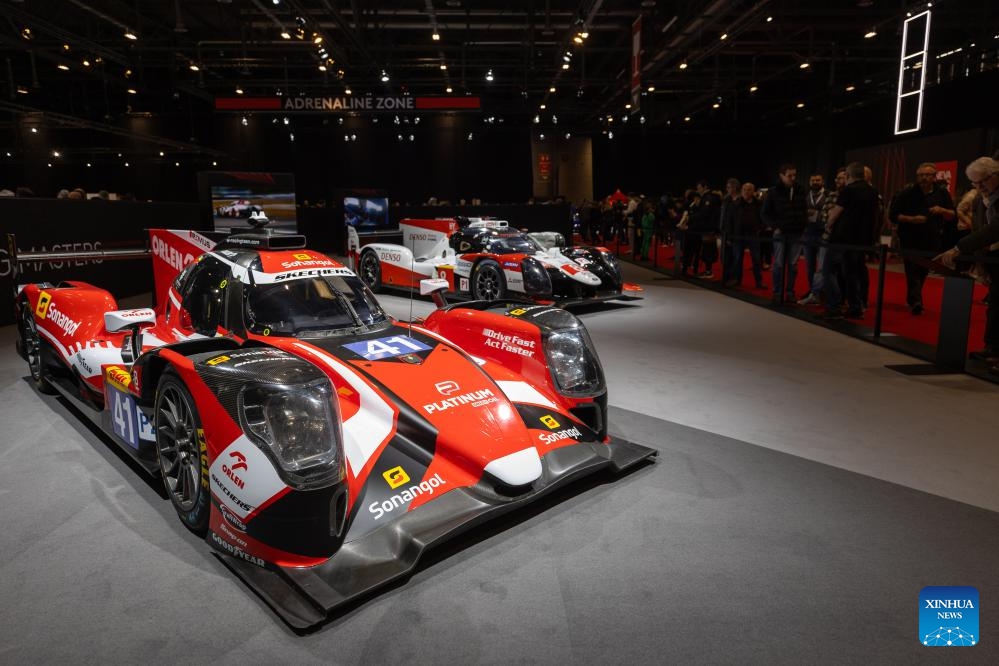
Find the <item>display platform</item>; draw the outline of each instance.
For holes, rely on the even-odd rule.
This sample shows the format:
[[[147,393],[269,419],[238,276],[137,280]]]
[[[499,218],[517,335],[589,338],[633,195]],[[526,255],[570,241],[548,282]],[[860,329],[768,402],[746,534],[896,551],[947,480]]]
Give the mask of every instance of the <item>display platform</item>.
[[[885,371],[884,360],[901,356],[743,304],[691,287],[640,276],[648,292],[641,306],[604,307],[582,314],[605,364],[611,389],[611,427],[623,437],[659,448],[659,461],[606,485],[598,478],[553,496],[535,510],[509,516],[431,555],[413,575],[307,637],[296,636],[238,582],[201,542],[180,525],[168,500],[56,398],[40,396],[29,387],[25,363],[13,353],[14,329],[0,328],[0,408],[5,426],[0,485],[5,507],[0,525],[0,597],[4,661],[134,661],[176,658],[223,662],[384,663],[388,661],[482,663],[632,660],[643,663],[852,661],[908,663],[937,654],[918,642],[919,590],[928,585],[974,585],[986,604],[981,615],[981,644],[951,657],[985,663],[999,660],[999,617],[988,610],[999,589],[994,573],[999,534],[994,482],[995,448],[978,432],[995,428],[995,388],[969,378],[920,380]],[[409,300],[392,296],[386,303],[396,315],[408,316]],[[432,306],[416,300],[415,316]]]

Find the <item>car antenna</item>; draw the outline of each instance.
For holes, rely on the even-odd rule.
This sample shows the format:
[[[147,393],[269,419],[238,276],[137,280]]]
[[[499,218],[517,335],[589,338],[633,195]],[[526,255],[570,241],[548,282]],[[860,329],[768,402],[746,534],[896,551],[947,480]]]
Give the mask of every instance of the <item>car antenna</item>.
[[[414,296],[413,289],[410,287],[410,301],[409,324],[408,333],[409,337],[412,337],[413,314],[413,302]],[[415,273],[415,234],[411,234],[411,275]]]

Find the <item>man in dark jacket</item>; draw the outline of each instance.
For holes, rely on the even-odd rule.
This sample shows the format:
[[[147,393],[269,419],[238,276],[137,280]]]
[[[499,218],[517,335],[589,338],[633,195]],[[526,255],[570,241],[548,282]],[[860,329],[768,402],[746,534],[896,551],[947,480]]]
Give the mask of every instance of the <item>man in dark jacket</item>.
[[[877,193],[864,177],[864,165],[854,161],[846,167],[847,184],[837,196],[836,202],[828,212],[829,241],[833,246],[842,245],[867,246],[877,224],[879,210]],[[848,304],[847,318],[863,318],[862,271],[866,271],[864,251],[859,249],[847,249],[840,247],[828,247],[823,264],[823,278],[827,310],[826,319],[842,318],[841,305],[844,293]]]
[[[935,185],[936,169],[934,163],[922,163],[917,169],[917,183],[896,194],[890,206],[890,220],[897,228],[900,246],[903,251],[909,250],[927,252],[939,251],[940,233],[943,222],[957,217],[955,207],[948,191]],[[917,256],[903,256],[907,288],[907,303],[913,315],[919,315],[923,312],[922,291],[929,269],[916,261]]]
[[[957,256],[988,249],[987,258],[999,261],[999,162],[989,157],[980,157],[966,167],[966,174],[980,194],[986,206],[986,225],[959,240],[955,247],[937,256],[935,260],[953,268]],[[984,339],[984,349],[972,352],[971,356],[989,362],[993,372],[999,372],[999,263],[985,263],[990,279]]]
[[[712,267],[717,258],[717,248],[715,244],[715,236],[719,229],[721,200],[718,194],[710,189],[707,180],[700,180],[696,186],[696,191],[699,197],[699,201],[690,213],[688,235],[699,234],[701,243],[698,247],[700,255],[705,264],[704,272],[695,276],[707,279],[713,279]],[[695,258],[695,274],[697,263]]]
[[[761,205],[757,198],[754,184],[748,182],[741,185],[740,196],[736,203],[732,205],[732,214],[731,227],[727,232],[732,236],[726,268],[729,279],[724,286],[740,286],[743,273],[743,262],[745,251],[749,249],[756,289],[763,289],[759,233],[762,226],[760,215]]]
[[[773,288],[772,304],[795,303],[794,285],[797,274],[797,262],[802,253],[802,239],[807,220],[805,190],[796,184],[797,169],[793,164],[784,164],[779,169],[777,183],[768,192],[762,206],[761,217],[765,225],[774,229],[772,270]],[[786,284],[783,278],[785,263],[788,268]],[[782,301],[782,292],[787,296]]]

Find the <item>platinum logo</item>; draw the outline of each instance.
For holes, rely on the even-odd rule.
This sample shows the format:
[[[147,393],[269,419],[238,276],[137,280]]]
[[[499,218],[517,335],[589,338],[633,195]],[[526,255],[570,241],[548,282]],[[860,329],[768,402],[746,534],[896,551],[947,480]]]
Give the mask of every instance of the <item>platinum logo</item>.
[[[368,507],[369,512],[373,514],[376,521],[384,515],[410,502],[414,499],[425,494],[433,495],[436,488],[448,484],[438,473],[417,485],[411,486],[400,493],[394,495],[383,501],[373,501]]]
[[[423,409],[429,414],[446,411],[448,409],[470,403],[473,407],[477,407],[498,401],[494,394],[490,389],[482,389],[482,390],[465,393],[433,403],[423,405]]]

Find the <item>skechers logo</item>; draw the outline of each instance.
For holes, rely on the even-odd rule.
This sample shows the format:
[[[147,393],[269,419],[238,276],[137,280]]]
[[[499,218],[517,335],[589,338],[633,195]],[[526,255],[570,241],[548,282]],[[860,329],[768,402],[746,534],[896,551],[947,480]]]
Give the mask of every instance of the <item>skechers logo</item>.
[[[381,474],[391,489],[395,489],[404,484],[410,481],[410,477],[401,466],[397,466]]]
[[[575,427],[571,427],[567,429],[551,433],[543,433],[539,434],[539,440],[546,444],[552,444],[559,441],[569,439],[573,439],[577,440],[582,437],[582,433]]]
[[[474,407],[478,407],[487,404],[497,402],[497,398],[489,388],[457,395],[435,403],[426,404],[422,406],[426,413],[431,414],[445,411],[451,408],[463,405],[470,404]]]
[[[383,501],[374,501],[369,504],[368,509],[370,513],[374,515],[374,520],[379,520],[383,515],[409,503],[416,498],[425,494],[433,495],[436,488],[448,483],[441,478],[439,474],[435,474],[434,476],[416,485],[411,486],[400,493],[394,495]]]

